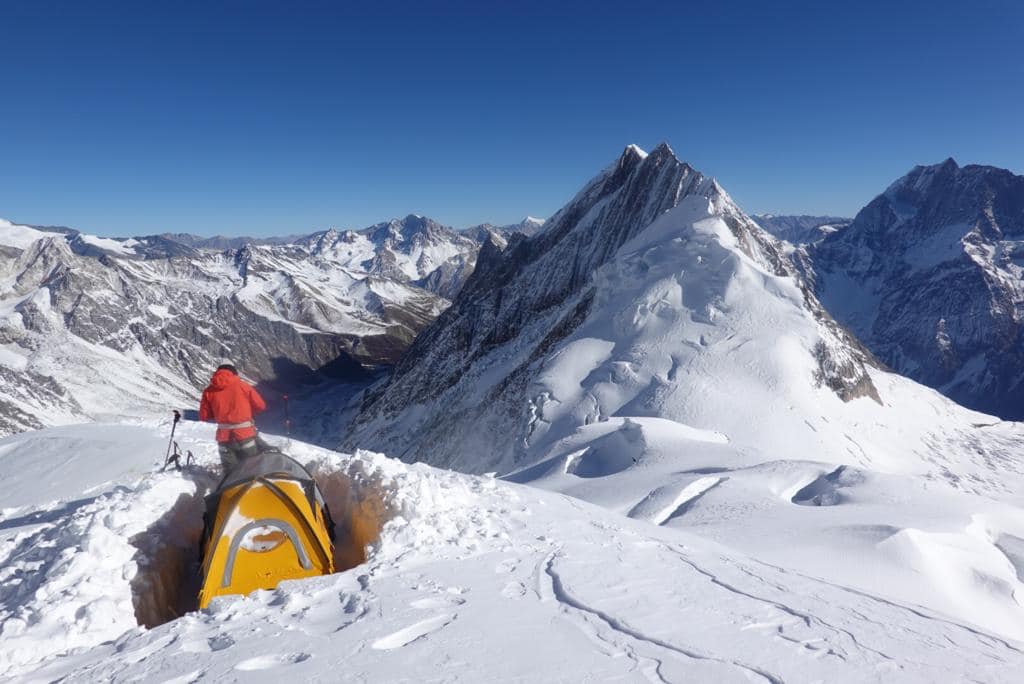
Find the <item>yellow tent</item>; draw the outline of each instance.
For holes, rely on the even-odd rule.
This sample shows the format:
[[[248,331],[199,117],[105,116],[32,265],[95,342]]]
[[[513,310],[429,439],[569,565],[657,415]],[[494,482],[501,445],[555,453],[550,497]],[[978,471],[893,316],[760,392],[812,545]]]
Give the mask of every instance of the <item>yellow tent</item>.
[[[247,594],[257,589],[272,589],[282,580],[317,576],[333,572],[333,523],[316,483],[301,465],[280,452],[266,452],[258,456],[246,459],[225,476],[215,492],[206,498],[206,531],[203,544],[202,584],[199,596],[199,608],[205,608],[217,595]]]

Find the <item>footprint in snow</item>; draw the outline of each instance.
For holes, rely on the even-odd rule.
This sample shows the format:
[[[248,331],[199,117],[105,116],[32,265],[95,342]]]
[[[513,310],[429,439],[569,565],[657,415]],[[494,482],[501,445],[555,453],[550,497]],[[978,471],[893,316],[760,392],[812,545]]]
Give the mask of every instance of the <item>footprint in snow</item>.
[[[517,568],[519,562],[517,558],[509,558],[500,562],[495,568],[495,572],[501,574],[513,573]]]
[[[284,665],[299,663],[308,660],[311,656],[306,653],[293,653],[289,654],[276,654],[259,656],[244,660],[235,665],[235,669],[241,671],[255,671],[268,669]]]
[[[207,641],[208,648],[212,652],[220,651],[228,648],[234,645],[234,641],[228,634],[221,634],[210,638]]]
[[[444,627],[456,618],[456,614],[444,614],[418,622],[373,642],[372,648],[379,650],[390,650],[403,647]]]
[[[527,591],[525,585],[517,581],[507,583],[500,594],[507,599],[519,599],[524,597]]]

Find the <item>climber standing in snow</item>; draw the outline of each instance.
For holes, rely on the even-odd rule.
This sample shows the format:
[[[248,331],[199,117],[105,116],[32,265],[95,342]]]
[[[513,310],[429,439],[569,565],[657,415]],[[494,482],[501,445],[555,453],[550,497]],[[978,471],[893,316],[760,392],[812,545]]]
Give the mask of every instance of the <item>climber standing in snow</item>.
[[[200,420],[218,423],[216,436],[222,465],[226,474],[241,460],[259,454],[266,445],[259,437],[253,420],[254,414],[266,410],[266,403],[256,390],[240,378],[234,364],[221,364],[213,375],[209,385],[203,392],[199,412]]]

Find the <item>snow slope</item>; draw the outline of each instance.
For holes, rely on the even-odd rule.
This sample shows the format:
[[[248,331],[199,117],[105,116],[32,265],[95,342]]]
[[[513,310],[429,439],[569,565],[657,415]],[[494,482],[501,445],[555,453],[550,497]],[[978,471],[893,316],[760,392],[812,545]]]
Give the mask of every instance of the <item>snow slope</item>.
[[[931,390],[885,370],[826,314],[774,241],[742,214],[715,182],[694,175],[665,148],[638,160],[627,153],[558,214],[543,234],[487,261],[450,308],[420,336],[390,382],[370,392],[347,443],[472,472],[497,471],[515,481],[555,490],[661,526],[688,528],[766,561],[900,602],[920,605],[1006,637],[1024,638],[1024,588],[1020,544],[1024,536],[1022,427],[964,409]]]
[[[25,681],[86,681],[309,680],[584,681],[588,680],[667,681],[1013,681],[1024,661],[1024,645],[921,608],[759,561],[677,527],[651,525],[555,493],[398,462],[366,451],[348,457],[294,442],[289,450],[313,468],[334,511],[381,505],[389,518],[366,563],[329,577],[285,583],[276,590],[217,600],[207,611],[189,613],[150,629],[135,624],[172,618],[184,604],[175,585],[188,585],[181,571],[194,556],[199,496],[212,481],[209,465],[184,472],[152,473],[163,454],[163,429],[98,425],[32,432],[0,441],[0,493],[23,492],[35,474],[8,467],[13,453],[49,464],[58,499],[37,486],[0,516],[0,676]],[[204,465],[214,460],[207,427],[184,425],[180,445],[196,452]],[[703,444],[722,446],[721,436],[693,431],[688,436]],[[103,473],[89,467],[103,461]]]
[[[25,226],[14,224],[4,219],[0,219],[0,245],[20,249],[24,249],[30,245],[35,241],[45,236],[45,232]]]

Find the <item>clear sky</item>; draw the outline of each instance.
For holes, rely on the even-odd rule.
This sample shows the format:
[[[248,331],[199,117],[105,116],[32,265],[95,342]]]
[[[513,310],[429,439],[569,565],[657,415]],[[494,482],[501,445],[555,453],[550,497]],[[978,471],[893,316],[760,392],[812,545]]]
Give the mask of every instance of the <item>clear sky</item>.
[[[630,142],[649,148],[666,139],[681,158],[718,179],[747,212],[852,214],[913,165],[954,157],[961,163],[986,163],[1024,173],[1024,2],[1005,0],[910,2],[556,2],[134,2],[56,2],[2,0],[0,12],[0,216],[24,223],[67,225],[106,236],[170,231],[262,235],[306,232],[331,226],[360,227],[391,217],[420,212],[457,228],[486,221],[505,223],[553,213]]]

